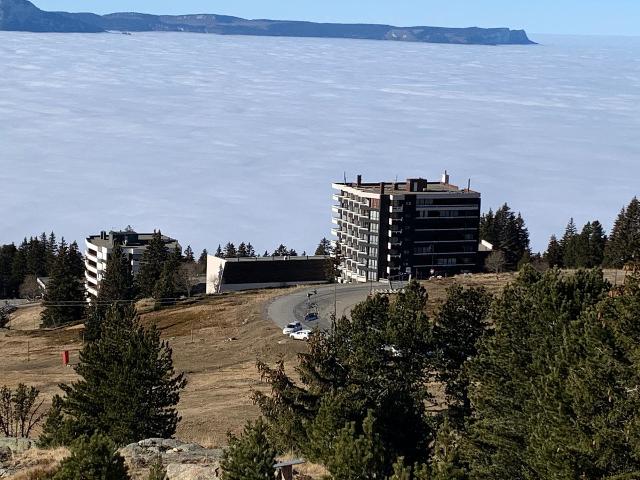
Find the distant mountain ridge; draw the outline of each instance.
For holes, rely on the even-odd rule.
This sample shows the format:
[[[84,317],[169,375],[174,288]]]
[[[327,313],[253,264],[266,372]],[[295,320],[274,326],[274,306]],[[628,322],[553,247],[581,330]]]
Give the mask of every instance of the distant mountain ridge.
[[[116,13],[105,15],[86,13],[48,12],[39,9],[27,0],[0,0],[0,30],[40,32],[95,33],[113,30],[136,32],[159,31],[205,33],[231,35],[342,38],[439,43],[487,45],[534,44],[523,30],[511,30],[507,28],[452,28],[419,26],[413,27],[396,27],[391,25],[315,23],[311,22],[270,20],[265,19],[249,20],[237,17],[209,14],[169,16],[134,13]]]

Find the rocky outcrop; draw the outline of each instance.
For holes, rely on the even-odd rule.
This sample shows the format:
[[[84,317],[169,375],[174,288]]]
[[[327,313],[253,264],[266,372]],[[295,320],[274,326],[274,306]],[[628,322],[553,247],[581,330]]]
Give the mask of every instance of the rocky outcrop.
[[[147,470],[160,456],[163,464],[166,468],[168,480],[214,480],[219,479],[221,474],[220,463],[222,456],[222,450],[216,449],[207,449],[199,445],[191,443],[186,443],[173,439],[167,439],[153,438],[134,443],[120,449],[120,453],[125,459],[134,477],[143,478]]]

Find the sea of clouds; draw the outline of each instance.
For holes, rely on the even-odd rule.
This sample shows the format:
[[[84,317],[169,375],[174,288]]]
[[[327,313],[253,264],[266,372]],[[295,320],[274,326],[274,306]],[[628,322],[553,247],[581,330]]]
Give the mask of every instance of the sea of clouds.
[[[525,216],[535,250],[543,250],[551,233],[561,233],[572,215],[579,225],[598,218],[609,228],[616,214],[640,189],[640,38],[532,36],[542,45],[498,47],[441,45],[345,40],[242,37],[172,33],[116,34],[36,34],[0,32],[0,244],[46,230],[80,241],[89,234],[131,225],[140,231],[158,228],[197,249],[215,249],[219,242],[250,240],[260,252],[282,243],[310,253],[331,228],[331,182],[363,175],[366,182],[418,176],[435,179],[447,168],[454,182],[482,191],[484,210],[506,202]]]

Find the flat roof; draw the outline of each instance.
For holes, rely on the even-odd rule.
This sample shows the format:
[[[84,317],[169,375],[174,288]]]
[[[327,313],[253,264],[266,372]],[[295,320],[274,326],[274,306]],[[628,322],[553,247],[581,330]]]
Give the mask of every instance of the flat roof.
[[[243,257],[223,258],[219,259],[227,262],[242,263],[247,262],[263,262],[286,261],[319,260],[323,260],[330,259],[332,256],[313,256],[300,255],[296,256],[279,256],[271,257],[273,256],[261,257]],[[208,256],[218,258],[213,255],[209,254]]]
[[[111,231],[107,233],[105,239],[101,234],[89,236],[86,241],[96,246],[111,247],[114,245],[114,237],[120,238],[122,240],[128,240],[126,244],[127,247],[143,246],[148,244],[155,234],[156,233],[143,233],[120,231]],[[163,242],[168,243],[176,242],[178,241],[165,235],[161,235]]]
[[[419,181],[423,189],[411,191],[409,187],[408,181],[388,182],[378,182],[374,183],[368,182],[349,182],[345,183],[341,182],[332,184],[334,189],[339,189],[343,187],[347,189],[353,189],[368,195],[367,196],[384,194],[385,195],[399,195],[428,193],[439,194],[465,194],[478,195],[479,192],[469,189],[460,187],[450,183],[445,183],[437,181],[428,181],[424,179],[409,179],[412,181]],[[380,190],[382,185],[383,191]]]

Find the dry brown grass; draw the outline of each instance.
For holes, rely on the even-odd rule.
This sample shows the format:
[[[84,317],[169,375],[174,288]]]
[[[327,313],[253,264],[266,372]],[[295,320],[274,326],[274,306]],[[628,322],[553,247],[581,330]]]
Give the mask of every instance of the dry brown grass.
[[[20,470],[15,474],[6,478],[13,480],[34,480],[48,478],[57,470],[60,464],[71,453],[65,448],[60,448],[48,450],[44,450],[33,448],[15,456],[7,466],[11,469],[15,469]]]

